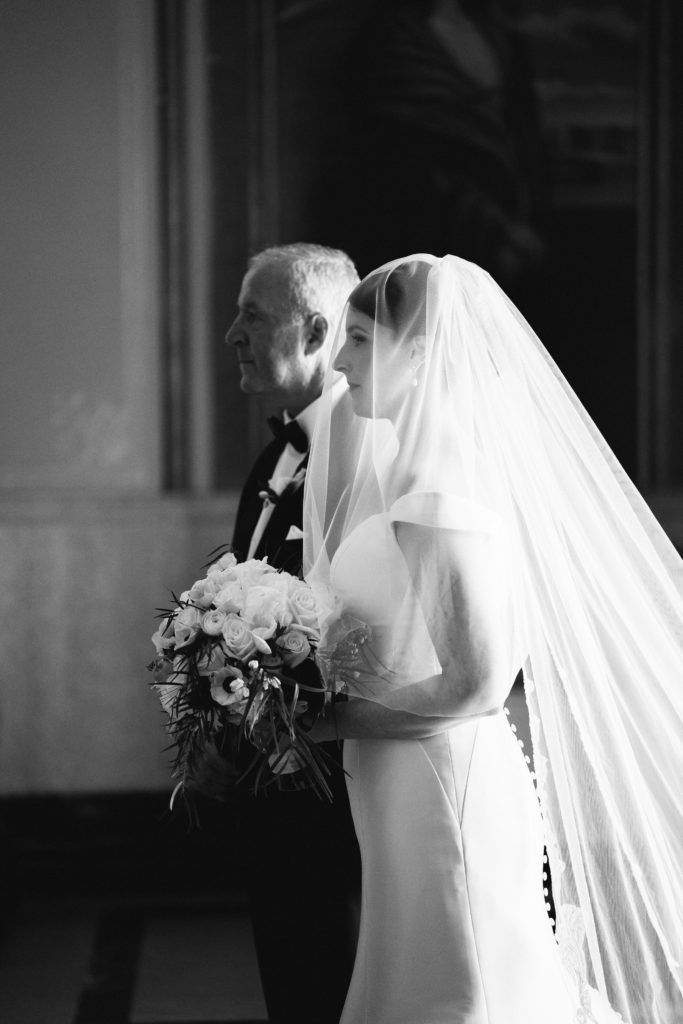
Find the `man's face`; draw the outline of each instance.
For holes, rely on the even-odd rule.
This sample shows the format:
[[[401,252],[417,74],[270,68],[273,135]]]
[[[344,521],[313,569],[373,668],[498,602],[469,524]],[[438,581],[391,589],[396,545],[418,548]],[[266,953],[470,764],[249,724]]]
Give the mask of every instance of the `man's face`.
[[[300,320],[293,322],[289,312],[288,293],[281,269],[267,265],[246,273],[238,300],[238,314],[226,335],[226,342],[235,346],[241,370],[241,388],[244,393],[276,395],[285,402],[290,395],[307,386],[311,371],[310,360],[306,358],[305,324]]]

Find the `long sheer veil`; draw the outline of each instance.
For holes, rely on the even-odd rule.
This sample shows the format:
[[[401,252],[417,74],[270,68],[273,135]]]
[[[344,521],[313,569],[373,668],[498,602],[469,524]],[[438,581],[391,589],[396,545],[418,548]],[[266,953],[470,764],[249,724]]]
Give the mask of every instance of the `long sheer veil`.
[[[417,255],[379,267],[354,292],[351,300],[373,326],[368,349],[362,337],[349,341],[342,325],[332,356],[332,368],[345,342],[363,351],[371,366],[350,395],[333,367],[328,374],[306,482],[304,570],[326,608],[324,653],[331,683],[367,699],[429,715],[448,712],[448,696],[415,593],[397,580],[391,628],[382,624],[383,652],[374,655],[374,682],[339,671],[339,652],[357,651],[366,623],[344,617],[335,554],[373,517],[416,522],[439,529],[466,530],[490,539],[497,553],[490,599],[498,601],[507,632],[510,680],[522,665],[534,747],[533,753],[556,904],[558,943],[579,987],[584,1021],[593,1021],[589,991],[596,988],[629,1024],[671,1024],[683,1018],[683,828],[680,787],[683,776],[683,611],[681,559],[530,326],[487,273],[463,259]]]

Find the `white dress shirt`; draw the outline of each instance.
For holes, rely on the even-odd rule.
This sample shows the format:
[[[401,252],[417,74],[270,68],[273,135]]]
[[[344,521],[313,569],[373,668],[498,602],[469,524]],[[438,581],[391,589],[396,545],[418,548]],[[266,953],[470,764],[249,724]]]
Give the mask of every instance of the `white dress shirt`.
[[[287,443],[276,464],[272,476],[268,482],[268,486],[279,496],[295,475],[297,469],[305,457],[305,453],[299,452],[291,443]],[[273,502],[265,500],[250,541],[247,558],[253,557],[274,509]],[[316,399],[294,418],[310,441],[315,425],[320,399]],[[285,423],[289,423],[292,419],[285,411],[283,417]]]

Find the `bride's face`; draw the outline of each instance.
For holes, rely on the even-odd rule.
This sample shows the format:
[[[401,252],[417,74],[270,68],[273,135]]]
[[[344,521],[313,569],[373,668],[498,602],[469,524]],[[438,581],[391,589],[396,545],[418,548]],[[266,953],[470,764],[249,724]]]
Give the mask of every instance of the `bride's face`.
[[[401,339],[391,330],[378,324],[369,316],[349,307],[345,327],[346,334],[345,341],[334,360],[334,368],[345,375],[355,415],[366,418],[395,418],[414,382],[416,366],[410,344],[407,339]]]

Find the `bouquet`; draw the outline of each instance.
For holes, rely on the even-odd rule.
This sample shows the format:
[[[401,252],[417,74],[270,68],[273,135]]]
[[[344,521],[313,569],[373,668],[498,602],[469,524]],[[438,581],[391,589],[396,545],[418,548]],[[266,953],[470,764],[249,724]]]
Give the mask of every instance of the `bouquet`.
[[[212,743],[233,768],[236,781],[251,779],[254,791],[273,785],[313,789],[319,796],[330,799],[328,755],[310,739],[301,716],[322,706],[325,695],[314,654],[320,638],[316,602],[307,583],[256,558],[239,564],[233,554],[226,551],[209,567],[206,575],[175,599],[175,608],[160,610],[161,625],[152,638],[157,655],[148,667],[154,676],[153,685],[169,718],[168,729],[176,752],[172,775],[179,780],[172,794],[171,807],[179,791],[187,796],[197,758]],[[242,771],[237,770],[238,751],[246,747],[249,757]]]

